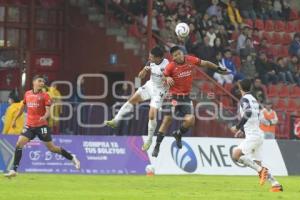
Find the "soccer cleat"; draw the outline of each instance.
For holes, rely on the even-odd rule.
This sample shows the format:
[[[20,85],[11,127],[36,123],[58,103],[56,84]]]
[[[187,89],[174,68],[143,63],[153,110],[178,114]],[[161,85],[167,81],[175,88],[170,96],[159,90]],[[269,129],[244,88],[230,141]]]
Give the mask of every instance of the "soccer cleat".
[[[159,153],[160,148],[160,144],[156,144],[154,149],[152,153],[152,157],[157,157]]]
[[[73,155],[73,157],[72,161],[74,165],[77,170],[80,170],[80,162],[77,158],[76,155]]]
[[[144,151],[148,151],[148,150],[150,147],[152,143],[152,140],[148,140],[147,142],[143,144],[142,149]]]
[[[271,187],[270,192],[283,192],[283,188],[282,185],[278,184],[280,185],[275,185]]]
[[[11,170],[6,174],[3,175],[8,178],[12,178],[17,176],[17,172],[15,170]]]
[[[268,169],[264,167],[262,167],[262,169],[259,173],[260,181],[260,185],[264,185],[265,181],[266,182],[268,175]]]
[[[177,131],[174,131],[172,134],[173,136],[176,140],[177,147],[180,149],[182,148],[182,143],[181,139],[182,135]]]
[[[104,122],[106,126],[108,126],[114,129],[117,128],[117,125],[113,119],[111,120],[109,120]]]

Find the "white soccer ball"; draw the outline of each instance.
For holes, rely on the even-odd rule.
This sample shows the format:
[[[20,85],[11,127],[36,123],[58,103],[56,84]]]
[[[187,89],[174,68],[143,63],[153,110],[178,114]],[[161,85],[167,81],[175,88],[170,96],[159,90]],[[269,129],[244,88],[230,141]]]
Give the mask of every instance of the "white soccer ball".
[[[190,31],[189,25],[185,23],[178,23],[176,26],[175,31],[177,36],[182,37],[180,38],[184,38],[188,36]]]
[[[155,173],[155,169],[153,165],[150,164],[146,166],[145,170],[147,174],[154,174]]]

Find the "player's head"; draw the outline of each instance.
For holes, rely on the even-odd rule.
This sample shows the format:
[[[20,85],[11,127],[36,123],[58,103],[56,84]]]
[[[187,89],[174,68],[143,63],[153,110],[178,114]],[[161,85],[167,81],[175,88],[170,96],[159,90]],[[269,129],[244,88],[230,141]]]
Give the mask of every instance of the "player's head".
[[[149,61],[153,63],[157,63],[156,64],[160,63],[164,56],[164,54],[163,50],[159,47],[154,47],[150,52],[149,57]]]
[[[184,61],[184,54],[182,50],[179,46],[175,46],[170,49],[171,56],[172,54],[173,60],[177,63],[183,63]]]
[[[15,91],[11,91],[9,94],[8,98],[8,102],[9,104],[16,103],[20,102],[20,98],[19,100],[17,93],[16,95]]]
[[[44,76],[40,75],[35,75],[33,78],[33,83],[32,81],[33,85],[33,88],[37,90],[42,90],[44,88],[45,84],[45,80]]]
[[[238,82],[238,85],[240,90],[242,94],[250,92],[252,84],[252,81],[249,79],[243,79],[243,80]]]
[[[271,110],[272,108],[272,101],[268,100],[267,100],[265,104],[265,108],[268,110]]]

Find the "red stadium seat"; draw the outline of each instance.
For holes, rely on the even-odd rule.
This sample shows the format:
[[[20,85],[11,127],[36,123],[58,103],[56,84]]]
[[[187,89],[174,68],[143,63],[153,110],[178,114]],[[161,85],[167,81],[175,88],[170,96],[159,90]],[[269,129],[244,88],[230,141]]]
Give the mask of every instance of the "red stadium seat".
[[[213,91],[212,88],[212,86],[209,82],[205,81],[204,81],[200,87],[201,92],[208,93]]]
[[[285,31],[285,23],[282,21],[276,21],[274,25],[275,31],[277,32],[281,32]]]
[[[285,31],[289,33],[295,32],[296,30],[296,28],[293,22],[287,22],[286,29]]]
[[[286,46],[281,46],[283,47],[279,48],[279,53],[278,51],[279,56],[284,57],[288,57],[289,55],[288,47]]]
[[[298,108],[298,106],[295,100],[295,99],[290,98],[288,101],[288,107],[287,105],[288,112],[297,112]]]
[[[278,91],[278,86],[276,85],[269,85],[268,88],[268,97],[278,97],[278,93],[279,89]]]
[[[274,25],[272,20],[267,20],[265,21],[265,25],[264,30],[266,31],[270,31],[268,32],[274,31]]]
[[[258,30],[263,30],[264,28],[264,24],[263,20],[257,19],[255,21],[255,28],[260,29]]]
[[[222,96],[221,99],[221,103],[223,104],[224,108],[228,109],[232,109],[232,99],[231,101],[230,97],[226,96]]]
[[[272,42],[274,45],[279,44],[283,43],[282,42],[282,38],[281,34],[280,34],[276,32],[274,34],[273,32],[272,38]]]
[[[231,92],[231,91],[234,86],[233,84],[226,83],[224,86],[224,87],[227,91]]]
[[[234,63],[235,64],[237,69],[240,69],[241,65],[241,60],[239,56],[233,56],[232,59]]]
[[[252,28],[254,27],[254,24],[252,20],[250,19],[244,19],[244,21],[243,22],[247,25]]]
[[[213,90],[217,96],[222,96],[227,94],[221,89],[221,88],[216,85],[214,85],[214,89]]]
[[[271,48],[268,48],[269,53],[274,57],[278,57],[280,53],[279,49],[275,46],[273,45],[271,46],[269,47]]]
[[[286,101],[284,99],[280,99],[276,102],[278,103],[275,103],[274,108],[277,110],[284,110],[282,111],[287,110],[287,108]]]
[[[282,44],[287,45],[289,45],[291,43],[292,39],[291,35],[289,34],[291,33],[285,33],[283,36],[282,40]]]
[[[298,10],[296,9],[291,9],[289,18],[290,20],[294,20],[299,19]]]
[[[281,91],[279,93],[279,97],[284,98],[289,96],[289,86],[287,85],[283,85],[279,88],[280,89],[276,91]]]
[[[300,96],[300,87],[298,86],[292,86],[290,90],[290,92],[289,96],[295,98],[299,98]]]
[[[271,42],[272,38],[269,32],[263,32],[262,34],[262,38],[264,38],[269,42],[267,43]]]
[[[300,20],[298,20],[295,25],[296,31],[296,32],[300,32]]]

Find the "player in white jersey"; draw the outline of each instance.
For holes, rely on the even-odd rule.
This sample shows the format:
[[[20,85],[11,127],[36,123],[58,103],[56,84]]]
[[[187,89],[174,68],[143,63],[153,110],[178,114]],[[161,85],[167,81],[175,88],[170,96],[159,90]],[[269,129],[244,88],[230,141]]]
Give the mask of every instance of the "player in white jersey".
[[[252,168],[258,172],[260,180],[260,185],[263,185],[267,180],[271,183],[272,187],[270,191],[275,192],[279,192],[283,191],[283,187],[279,183],[271,174],[267,168],[262,166],[262,159],[261,154],[263,142],[263,133],[259,126],[260,122],[259,117],[260,107],[257,101],[250,93],[252,82],[248,79],[244,79],[238,83],[239,89],[242,95],[239,107],[239,111],[241,118],[238,124],[232,127],[231,131],[235,133],[235,137],[239,137],[243,134],[245,134],[245,138],[238,147],[234,148],[232,154],[232,158],[236,161],[243,164],[248,167]]]
[[[149,61],[147,64],[139,74],[139,77],[143,79],[147,74],[149,72],[151,72],[150,80],[147,81],[143,86],[139,88],[133,96],[123,105],[115,117],[111,120],[104,123],[109,127],[116,128],[120,120],[124,119],[125,115],[133,111],[134,105],[147,100],[150,100],[150,105],[148,127],[148,140],[144,144],[142,148],[143,151],[147,151],[150,147],[152,143],[152,139],[157,125],[157,120],[156,118],[158,110],[160,109],[163,103],[164,99],[168,92],[168,87],[164,83],[164,79],[163,72],[168,63],[168,60],[164,58],[164,53],[162,49],[158,47],[156,47],[151,50],[149,57]]]

